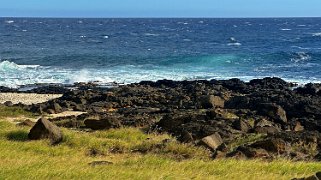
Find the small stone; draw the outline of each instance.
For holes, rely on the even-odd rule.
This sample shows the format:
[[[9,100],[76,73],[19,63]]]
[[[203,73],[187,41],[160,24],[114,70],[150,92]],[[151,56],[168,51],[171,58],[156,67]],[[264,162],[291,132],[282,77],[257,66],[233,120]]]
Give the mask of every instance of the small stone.
[[[296,124],[294,128],[294,131],[298,132],[299,131],[303,131],[304,130],[304,126],[302,126],[300,122],[296,122]]]

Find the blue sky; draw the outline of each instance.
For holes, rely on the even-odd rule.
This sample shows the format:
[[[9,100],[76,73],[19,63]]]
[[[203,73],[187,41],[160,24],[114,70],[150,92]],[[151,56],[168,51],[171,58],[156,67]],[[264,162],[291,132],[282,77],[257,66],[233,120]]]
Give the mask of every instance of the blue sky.
[[[14,16],[23,17],[316,17],[314,16],[321,17],[321,0],[0,0],[0,16],[5,17],[10,17]]]

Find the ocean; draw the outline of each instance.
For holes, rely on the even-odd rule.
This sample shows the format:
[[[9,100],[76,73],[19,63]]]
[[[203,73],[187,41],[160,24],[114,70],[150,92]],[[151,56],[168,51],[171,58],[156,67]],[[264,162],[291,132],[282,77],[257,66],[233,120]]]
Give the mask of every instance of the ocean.
[[[43,18],[0,18],[0,86],[17,87],[24,85],[39,83],[56,83],[71,84],[77,82],[89,82],[93,81],[104,84],[112,82],[127,84],[147,80],[155,81],[160,79],[183,80],[208,79],[222,79],[239,78],[245,81],[255,78],[272,77],[279,77],[289,81],[298,83],[321,82],[321,18],[273,18],[197,19],[193,18],[187,19],[153,19],[65,19]]]

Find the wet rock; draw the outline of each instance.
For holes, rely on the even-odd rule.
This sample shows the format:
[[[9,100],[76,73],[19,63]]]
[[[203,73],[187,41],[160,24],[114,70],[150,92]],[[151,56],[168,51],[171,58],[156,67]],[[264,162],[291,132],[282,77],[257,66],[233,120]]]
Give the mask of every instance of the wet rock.
[[[218,133],[215,133],[211,135],[203,138],[201,140],[201,144],[203,144],[212,149],[212,150],[216,150],[217,148],[223,144],[223,141],[221,137]]]
[[[30,140],[49,139],[50,139],[51,144],[54,145],[60,143],[63,139],[63,135],[61,130],[55,125],[46,119],[44,118],[40,118],[29,132],[28,137]]]

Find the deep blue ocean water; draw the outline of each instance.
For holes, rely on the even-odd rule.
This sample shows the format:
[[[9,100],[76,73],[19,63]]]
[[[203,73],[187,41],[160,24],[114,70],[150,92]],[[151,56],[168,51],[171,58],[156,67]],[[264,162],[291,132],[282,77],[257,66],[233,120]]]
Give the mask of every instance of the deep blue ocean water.
[[[241,19],[58,19],[36,18],[0,18],[0,85],[14,87],[21,85],[37,83],[67,83],[97,81],[104,83],[112,82],[123,83],[130,83],[145,80],[171,79],[176,80],[210,79],[214,78],[219,79],[239,78],[245,80],[270,76],[277,76],[293,82],[305,83],[310,82],[321,82],[321,18],[299,18]]]

